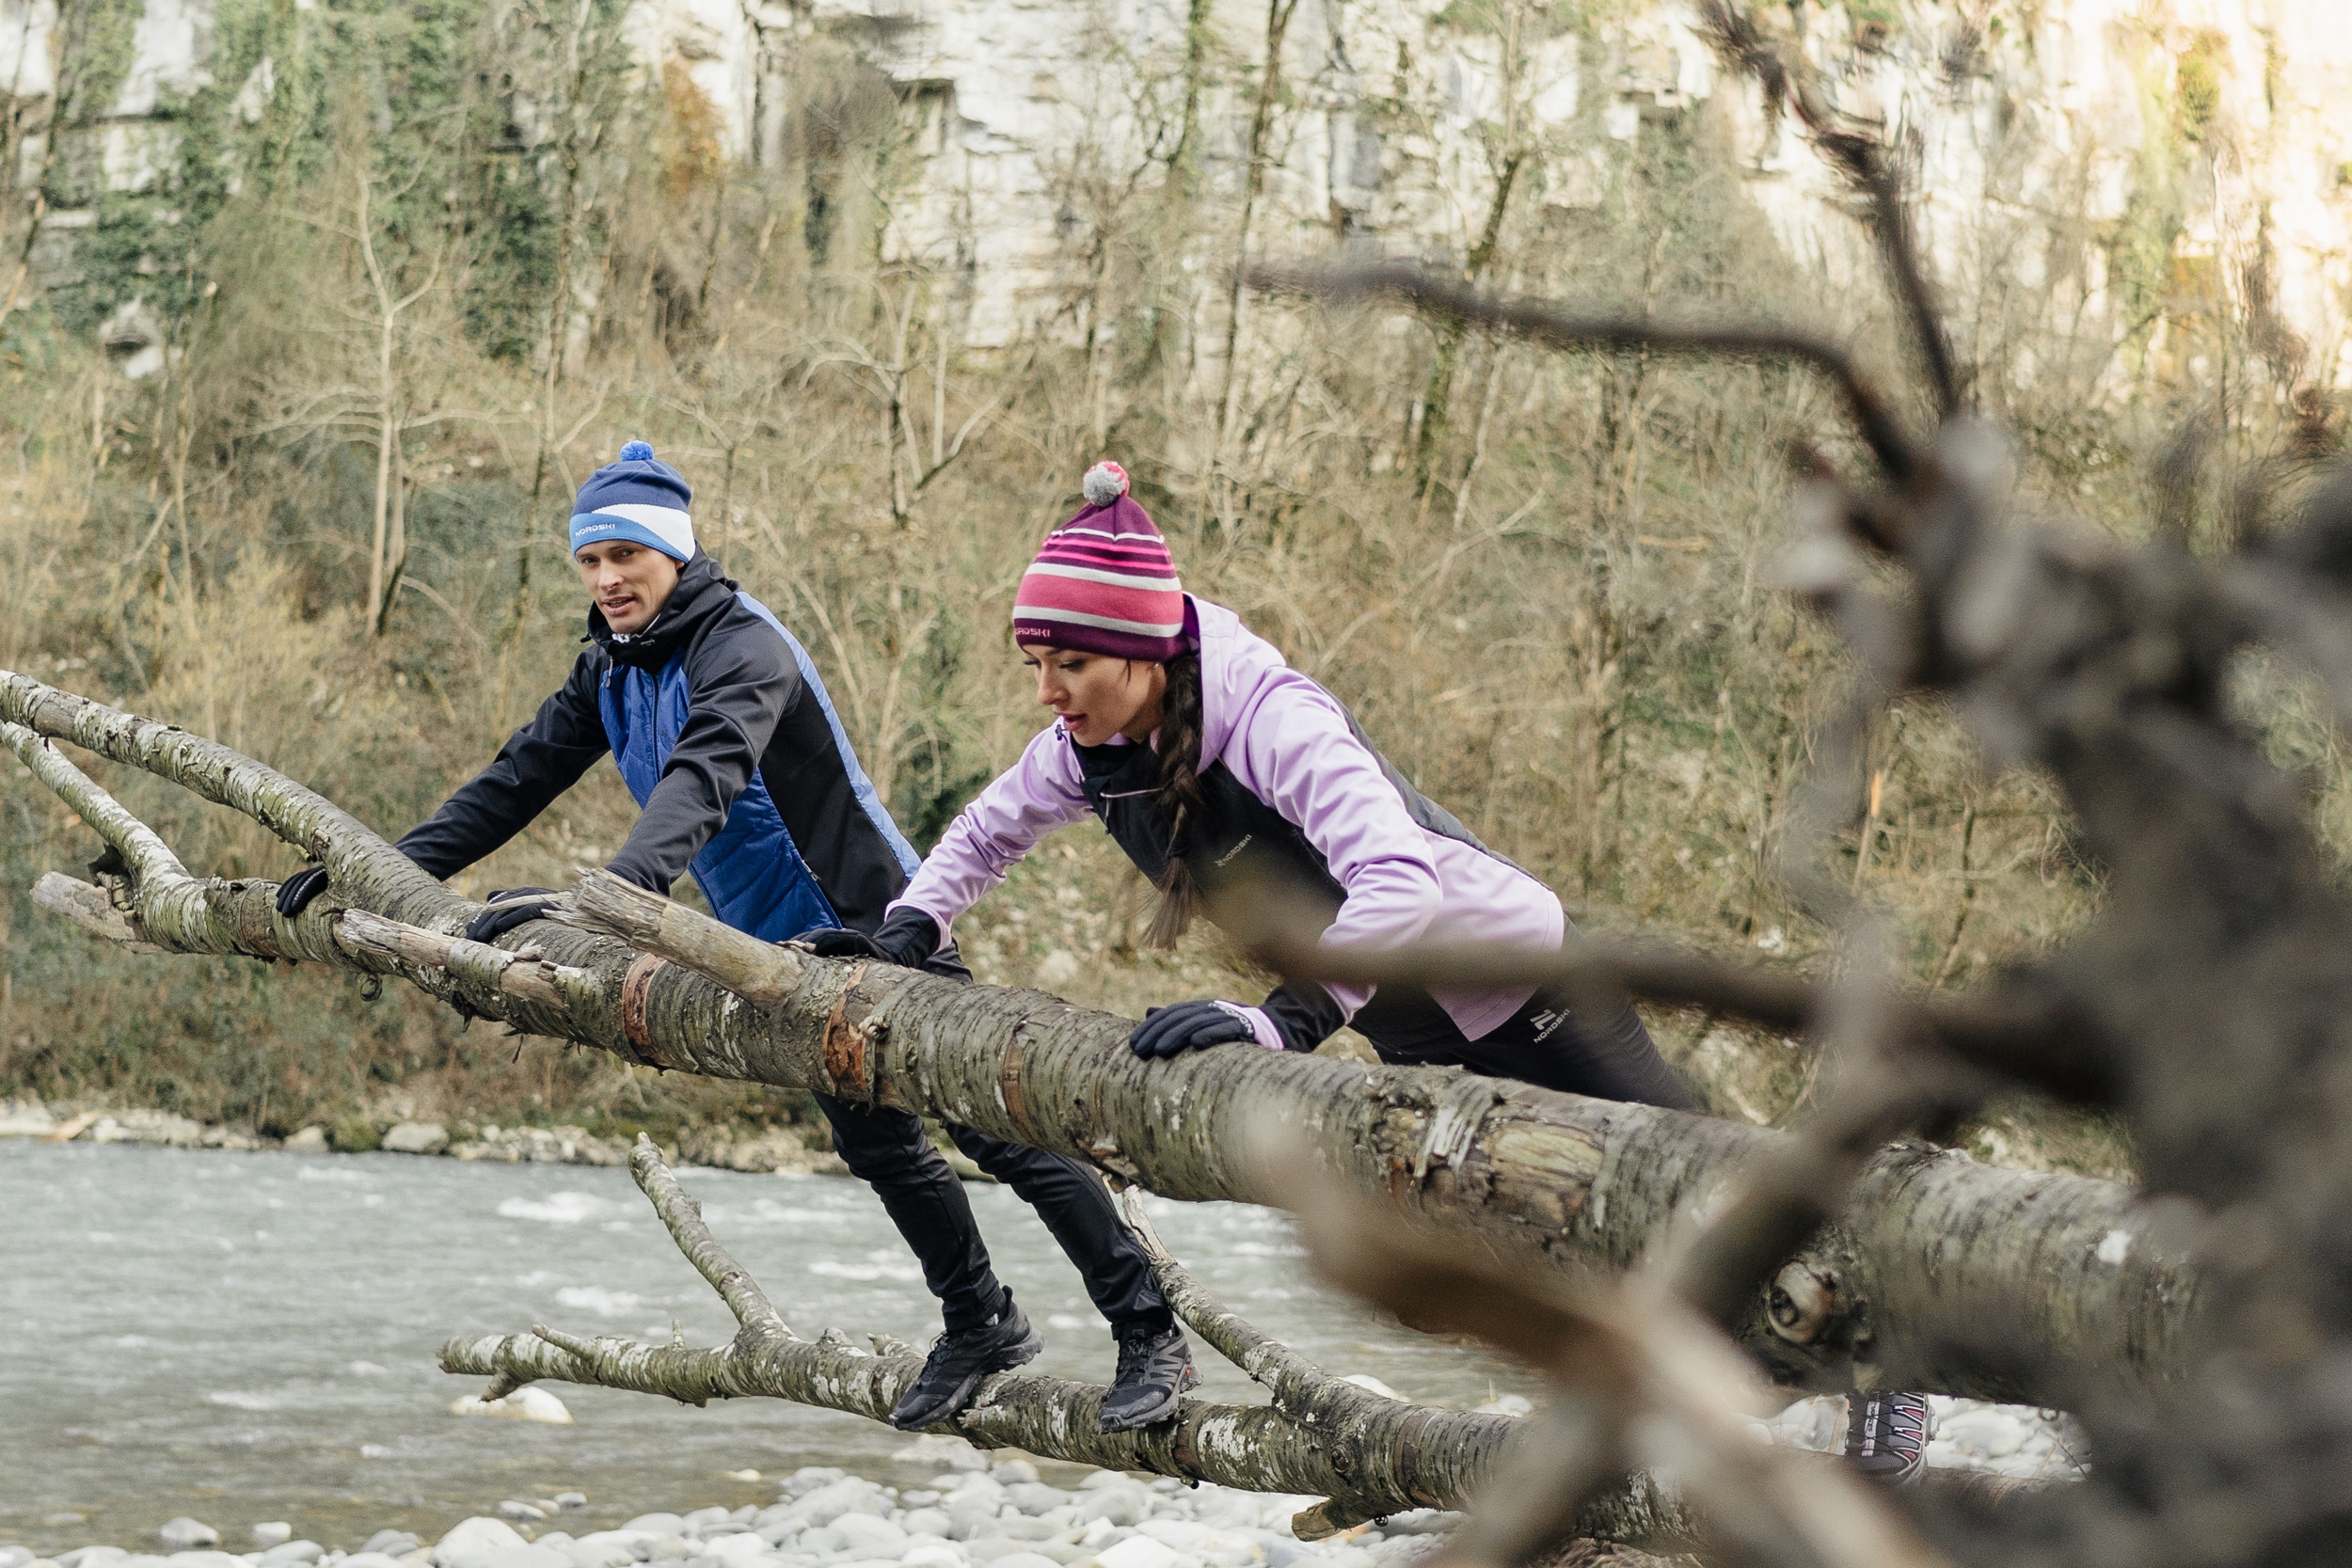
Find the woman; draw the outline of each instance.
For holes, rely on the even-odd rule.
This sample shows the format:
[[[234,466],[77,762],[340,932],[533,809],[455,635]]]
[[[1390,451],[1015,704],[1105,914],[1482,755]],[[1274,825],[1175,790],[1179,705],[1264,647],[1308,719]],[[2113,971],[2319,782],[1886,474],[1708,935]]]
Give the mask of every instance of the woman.
[[[1210,891],[1254,877],[1321,890],[1330,915],[1326,945],[1384,949],[1422,941],[1555,950],[1571,931],[1557,896],[1532,876],[1486,847],[1445,809],[1418,793],[1371,744],[1346,709],[1224,608],[1184,594],[1165,542],[1115,464],[1104,463],[1084,476],[1088,505],[1048,537],[1019,588],[1013,637],[1057,719],[951,825],[870,940],[850,932],[812,936],[819,952],[867,953],[914,966],[941,948],[952,925],[1048,832],[1093,816],[1163,892],[1152,941],[1170,946]],[[1692,1104],[1630,1007],[1592,1019],[1531,988],[1479,992],[1288,982],[1256,1005],[1203,999],[1153,1009],[1130,1038],[1136,1053],[1156,1058],[1232,1041],[1307,1053],[1350,1023],[1391,1063],[1451,1065],[1589,1096],[1685,1108]]]
[[[1087,506],[1046,538],[1016,594],[1013,637],[1057,720],[957,818],[871,937],[852,931],[811,933],[816,951],[918,966],[941,949],[952,926],[1048,832],[1093,816],[1162,892],[1150,940],[1171,947],[1208,892],[1255,877],[1320,891],[1328,912],[1325,945],[1386,949],[1421,941],[1552,951],[1572,933],[1557,896],[1417,791],[1374,747],[1347,710],[1226,609],[1184,594],[1167,546],[1116,464],[1102,463],[1083,476]],[[1235,1042],[1306,1053],[1351,1023],[1388,1063],[1446,1065],[1593,1097],[1691,1110],[1694,1105],[1629,1004],[1608,1016],[1581,1017],[1558,997],[1527,987],[1486,991],[1351,987],[1288,980],[1255,1006],[1210,998],[1152,1009],[1128,1043],[1146,1058]],[[1930,1419],[1921,1395],[1883,1393],[1852,1399],[1848,1453],[1867,1473],[1909,1480],[1922,1466]],[[1168,1366],[1132,1372],[1123,1348],[1120,1371],[1178,1392]]]

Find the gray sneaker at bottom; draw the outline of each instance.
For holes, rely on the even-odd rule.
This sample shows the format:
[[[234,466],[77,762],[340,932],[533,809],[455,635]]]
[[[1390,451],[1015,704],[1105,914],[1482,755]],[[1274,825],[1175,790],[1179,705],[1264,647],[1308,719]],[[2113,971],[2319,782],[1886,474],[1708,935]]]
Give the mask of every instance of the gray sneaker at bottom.
[[[979,1383],[988,1375],[1023,1365],[1041,1353],[1043,1340],[1008,1293],[1005,1307],[993,1323],[963,1330],[944,1332],[930,1350],[920,1376],[892,1410],[888,1422],[898,1431],[919,1431],[954,1416],[968,1405]]]
[[[1924,1468],[1932,1422],[1931,1408],[1926,1395],[1907,1392],[1854,1393],[1849,1396],[1850,1414],[1844,1456],[1866,1475],[1893,1484],[1915,1481]]]
[[[1181,1329],[1172,1325],[1157,1329],[1139,1323],[1118,1334],[1119,1355],[1114,1380],[1100,1407],[1099,1431],[1105,1434],[1136,1430],[1175,1416],[1183,1392],[1198,1386],[1200,1379],[1191,1362],[1188,1344]]]

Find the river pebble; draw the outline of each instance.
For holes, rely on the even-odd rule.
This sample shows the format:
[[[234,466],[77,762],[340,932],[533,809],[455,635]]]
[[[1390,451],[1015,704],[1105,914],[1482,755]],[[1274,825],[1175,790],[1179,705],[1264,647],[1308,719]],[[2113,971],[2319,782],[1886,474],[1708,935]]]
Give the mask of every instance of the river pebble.
[[[168,1521],[158,1532],[158,1538],[164,1545],[176,1551],[218,1545],[220,1538],[218,1531],[211,1526],[187,1516],[180,1516]]]
[[[551,1424],[571,1424],[572,1417],[560,1399],[534,1385],[525,1386],[501,1399],[485,1401],[475,1395],[460,1396],[450,1407],[453,1413],[461,1416],[482,1416],[517,1419]]]
[[[451,1140],[445,1128],[437,1123],[402,1122],[385,1131],[380,1146],[386,1152],[428,1156],[440,1154],[450,1147]]]
[[[476,1560],[519,1549],[529,1543],[503,1520],[480,1516],[463,1521],[441,1538],[431,1552],[436,1568],[467,1568]]]

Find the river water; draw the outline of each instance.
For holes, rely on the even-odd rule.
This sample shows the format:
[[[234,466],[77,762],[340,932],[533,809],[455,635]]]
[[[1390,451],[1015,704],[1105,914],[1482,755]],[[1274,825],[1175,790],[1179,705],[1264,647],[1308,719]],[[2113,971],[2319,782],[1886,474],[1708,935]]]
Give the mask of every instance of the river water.
[[[532,1324],[667,1340],[675,1319],[697,1345],[723,1342],[734,1325],[621,1170],[380,1155],[320,1157],[0,1140],[0,1541],[50,1551],[96,1541],[150,1550],[158,1526],[179,1513],[205,1519],[238,1551],[255,1521],[286,1520],[296,1537],[349,1546],[382,1526],[412,1529],[426,1540],[501,1501],[582,1491],[591,1500],[574,1533],[655,1509],[771,1501],[774,1485],[727,1475],[827,1464],[900,1484],[927,1479],[937,1463],[892,1459],[910,1441],[869,1420],[765,1400],[695,1409],[639,1395],[550,1384],[576,1418],[568,1427],[452,1415],[451,1402],[480,1387],[437,1370],[437,1348],[453,1333],[525,1332]],[[937,1311],[870,1190],[849,1179],[680,1171],[716,1234],[760,1280],[796,1332],[888,1332],[919,1343],[938,1329]],[[1174,1254],[1229,1305],[1340,1374],[1367,1373],[1416,1401],[1465,1405],[1534,1387],[1508,1361],[1406,1333],[1310,1282],[1284,1216],[1265,1210],[1152,1200],[1152,1221]],[[968,1187],[997,1266],[1048,1340],[1036,1370],[1105,1381],[1114,1351],[1075,1275],[1033,1214],[1007,1188]],[[1258,1391],[1242,1374],[1196,1343],[1206,1398],[1253,1402]]]

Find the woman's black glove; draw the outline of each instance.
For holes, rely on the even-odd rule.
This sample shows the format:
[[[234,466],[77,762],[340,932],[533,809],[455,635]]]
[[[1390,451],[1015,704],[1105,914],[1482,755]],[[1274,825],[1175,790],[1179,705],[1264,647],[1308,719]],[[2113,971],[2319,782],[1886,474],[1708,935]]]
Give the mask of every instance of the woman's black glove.
[[[485,908],[469,921],[465,929],[465,937],[475,942],[488,943],[506,931],[533,920],[540,919],[561,895],[552,890],[542,888],[519,888],[491,892]]]
[[[1199,1000],[1149,1009],[1144,1022],[1131,1034],[1128,1043],[1137,1056],[1148,1058],[1169,1058],[1184,1052],[1235,1041],[1257,1041],[1258,1033],[1249,1015],[1256,1010],[1212,1000]]]
[[[812,930],[796,939],[817,954],[825,958],[878,959],[906,968],[922,968],[942,947],[940,928],[932,917],[919,910],[908,906],[892,911],[872,936],[850,929],[834,928]]]
[[[301,869],[279,885],[276,897],[276,909],[280,916],[290,919],[296,917],[328,887],[330,878],[325,864],[313,863]]]

